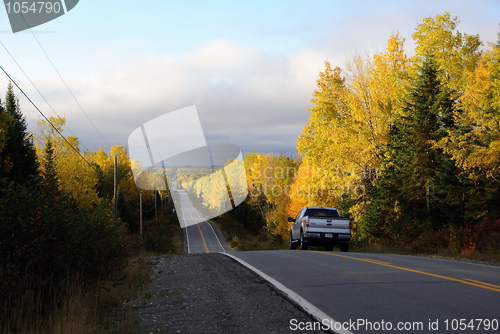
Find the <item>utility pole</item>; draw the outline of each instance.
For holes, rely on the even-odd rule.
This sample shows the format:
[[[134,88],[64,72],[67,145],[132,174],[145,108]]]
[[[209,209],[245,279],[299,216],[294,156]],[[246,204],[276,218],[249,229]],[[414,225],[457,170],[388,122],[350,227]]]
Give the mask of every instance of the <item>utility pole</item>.
[[[140,234],[142,237],[142,190],[140,193]]]
[[[114,160],[114,216],[115,224],[117,221],[117,156],[115,153]]]
[[[155,222],[157,225],[157,191],[155,188],[154,192],[155,202]]]

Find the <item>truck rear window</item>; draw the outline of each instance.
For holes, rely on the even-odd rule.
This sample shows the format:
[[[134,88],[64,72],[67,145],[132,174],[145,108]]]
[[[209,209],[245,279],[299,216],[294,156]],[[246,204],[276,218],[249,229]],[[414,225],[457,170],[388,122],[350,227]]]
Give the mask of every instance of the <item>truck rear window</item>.
[[[312,217],[310,216],[319,217],[339,217],[339,215],[337,211],[336,210],[324,209],[307,209],[304,215],[305,216],[307,216]]]

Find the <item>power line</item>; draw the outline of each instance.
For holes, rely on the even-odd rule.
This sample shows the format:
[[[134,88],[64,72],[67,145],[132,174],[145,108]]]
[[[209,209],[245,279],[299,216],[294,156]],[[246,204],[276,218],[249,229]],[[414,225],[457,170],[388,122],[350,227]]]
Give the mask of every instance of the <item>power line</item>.
[[[41,111],[36,105],[19,86],[10,76],[1,65],[0,68],[5,74],[14,84],[28,100],[35,108],[45,119],[52,127],[66,142],[88,165],[98,173],[97,169],[85,159],[77,149],[66,139],[63,135],[50,121]]]
[[[153,206],[150,210],[146,211],[144,210],[141,212],[147,213],[153,211],[155,208],[154,204]]]
[[[36,36],[32,30],[29,26],[24,18],[21,13],[21,16],[25,22],[33,36],[39,45],[51,64],[58,75],[77,104],[94,128],[107,145],[111,148],[111,146],[102,135],[91,120],[72,92],[62,77],[52,61],[45,50]]]
[[[0,41],[0,43],[4,48],[13,60],[23,73],[37,91],[47,104],[57,116],[57,117],[61,118],[51,105],[35,85],[20,65],[9,51],[4,44]],[[65,126],[71,133],[74,137],[77,137],[69,127],[66,123]],[[86,149],[84,150],[89,151],[87,147],[81,143],[81,145]]]

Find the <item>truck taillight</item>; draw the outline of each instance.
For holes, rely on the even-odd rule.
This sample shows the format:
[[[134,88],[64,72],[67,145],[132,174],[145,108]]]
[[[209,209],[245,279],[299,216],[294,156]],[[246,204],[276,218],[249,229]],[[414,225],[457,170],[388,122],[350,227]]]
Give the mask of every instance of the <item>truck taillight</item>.
[[[349,222],[349,228],[351,231],[352,228],[352,224],[350,220]]]
[[[309,227],[309,220],[306,220],[305,223],[306,227]]]

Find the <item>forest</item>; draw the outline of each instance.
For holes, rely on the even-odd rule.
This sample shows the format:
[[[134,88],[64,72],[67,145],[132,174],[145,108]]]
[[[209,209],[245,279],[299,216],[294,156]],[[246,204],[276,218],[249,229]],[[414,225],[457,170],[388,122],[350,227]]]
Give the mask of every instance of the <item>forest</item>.
[[[57,309],[76,283],[81,292],[99,291],[110,284],[124,281],[122,274],[135,247],[131,236],[139,233],[139,195],[141,191],[134,182],[131,163],[125,147],[113,146],[108,155],[101,149],[96,152],[81,151],[78,138],[74,136],[62,136],[66,119],[53,117],[39,121],[34,130],[30,132],[11,83],[7,87],[5,100],[0,102],[0,259],[0,331],[31,326],[45,331],[33,315],[49,319],[48,314]],[[143,191],[143,219],[151,219],[154,215],[154,191]],[[114,160],[115,156],[117,173],[116,218],[114,212]],[[7,318],[11,323],[6,325]]]
[[[343,67],[333,67],[328,61],[320,73],[311,103],[310,117],[297,139],[298,158],[250,153],[245,158],[249,191],[247,200],[231,214],[242,219],[251,211],[259,218],[259,224],[275,242],[288,240],[289,228],[287,217],[293,217],[306,205],[336,207],[353,220],[353,241],[354,245],[399,246],[414,252],[432,252],[438,249],[447,249],[466,255],[478,252],[498,259],[500,248],[500,44],[500,34],[496,43],[483,42],[478,35],[469,35],[458,31],[459,19],[445,14],[422,19],[412,36],[416,46],[413,58],[407,57],[404,47],[405,40],[397,31],[390,34],[385,51],[371,55],[367,53],[351,56]],[[255,219],[248,219],[249,229],[255,229]]]

